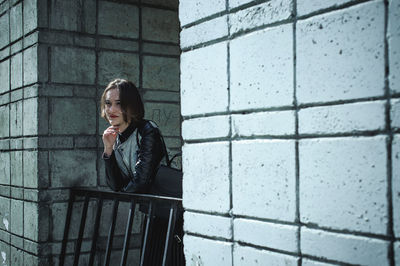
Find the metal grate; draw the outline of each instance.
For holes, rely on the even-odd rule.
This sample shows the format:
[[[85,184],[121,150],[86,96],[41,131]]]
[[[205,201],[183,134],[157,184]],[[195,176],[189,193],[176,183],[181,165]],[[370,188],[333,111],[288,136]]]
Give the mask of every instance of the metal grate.
[[[89,265],[93,265],[96,251],[96,246],[99,233],[99,228],[102,209],[104,200],[113,200],[112,220],[110,225],[104,261],[104,266],[109,265],[114,234],[117,217],[119,202],[129,202],[130,206],[126,225],[120,266],[126,265],[135,209],[136,205],[143,203],[148,205],[148,212],[141,251],[140,266],[144,266],[144,255],[146,250],[146,246],[151,227],[150,225],[154,208],[159,202],[164,206],[169,205],[169,217],[162,262],[163,266],[167,265],[167,261],[171,245],[177,217],[178,209],[182,207],[182,200],[178,198],[165,197],[143,194],[132,194],[104,191],[89,189],[70,189],[70,194],[61,251],[59,265],[63,266],[65,262],[66,251],[73,207],[77,197],[84,197],[84,203],[80,221],[78,237],[75,244],[74,260],[73,265],[78,265],[80,255],[81,251],[81,247],[88,209],[89,201],[94,199],[98,202],[97,207],[90,253]]]

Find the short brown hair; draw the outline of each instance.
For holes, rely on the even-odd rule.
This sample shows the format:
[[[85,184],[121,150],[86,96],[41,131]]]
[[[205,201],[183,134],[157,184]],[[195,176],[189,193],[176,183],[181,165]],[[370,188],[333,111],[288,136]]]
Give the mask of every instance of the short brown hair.
[[[108,122],[105,111],[105,105],[106,95],[109,90],[115,89],[119,90],[120,103],[124,121],[127,122],[130,120],[135,122],[139,122],[143,120],[144,114],[144,106],[141,97],[137,88],[132,82],[127,80],[121,79],[115,79],[108,84],[101,97],[101,116]]]

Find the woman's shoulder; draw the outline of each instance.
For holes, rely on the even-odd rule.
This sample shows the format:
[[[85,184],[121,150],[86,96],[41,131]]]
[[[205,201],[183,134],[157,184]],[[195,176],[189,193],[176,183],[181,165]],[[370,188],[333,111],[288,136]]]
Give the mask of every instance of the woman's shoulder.
[[[141,136],[142,136],[150,134],[155,134],[159,132],[159,131],[158,127],[156,123],[150,120],[143,120],[138,129]]]

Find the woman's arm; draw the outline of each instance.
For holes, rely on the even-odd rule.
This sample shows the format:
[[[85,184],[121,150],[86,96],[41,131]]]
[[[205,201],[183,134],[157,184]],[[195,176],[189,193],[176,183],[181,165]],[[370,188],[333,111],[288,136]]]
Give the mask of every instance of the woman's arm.
[[[114,152],[113,151],[109,157],[105,152],[103,155],[105,166],[106,181],[108,185],[111,189],[115,191],[119,191],[124,187],[125,187],[126,183],[122,177],[121,171],[117,163]]]

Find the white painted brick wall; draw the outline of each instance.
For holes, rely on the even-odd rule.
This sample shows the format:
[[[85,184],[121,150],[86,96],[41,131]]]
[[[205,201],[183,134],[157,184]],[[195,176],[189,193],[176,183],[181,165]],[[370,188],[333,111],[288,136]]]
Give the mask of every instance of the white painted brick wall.
[[[206,42],[224,37],[228,35],[227,15],[224,16],[215,18],[215,19],[208,21],[202,23],[182,30],[180,34],[180,42],[181,48],[185,48]]]
[[[374,266],[378,265],[382,266],[389,265],[387,253],[388,252],[389,242],[381,240],[358,236],[340,234],[305,228],[301,228],[301,244],[302,254],[334,260],[346,263],[361,265],[369,265]]]
[[[289,135],[295,133],[295,115],[294,111],[279,111],[277,112],[263,112],[253,113],[242,115],[232,115],[232,132],[233,136],[246,136],[269,135]]]
[[[394,128],[400,128],[400,99],[393,99],[395,100],[391,100],[391,116],[390,114],[391,120],[391,127]]]
[[[239,11],[229,15],[230,17],[229,25],[231,34],[237,33],[237,32],[254,28],[260,26],[278,22],[279,21],[287,19],[291,16],[292,12],[293,6],[292,0],[273,0]]]
[[[232,266],[232,244],[227,242],[217,241],[196,237],[188,235],[184,235],[184,248],[186,263],[187,265],[200,266]]]
[[[228,239],[232,239],[231,222],[231,218],[227,217],[197,213],[186,211],[184,214],[184,230],[188,232],[214,237],[218,237]]]
[[[219,12],[225,11],[226,7],[226,0],[180,0],[179,3],[179,17],[182,27],[189,23],[191,23],[195,21],[211,15],[215,14]]]
[[[389,0],[389,14],[388,31],[387,36],[388,34],[389,54],[389,83],[390,89],[394,92],[400,92],[400,0]]]
[[[347,104],[330,106],[317,107],[302,109],[298,112],[299,118],[299,134],[319,134],[323,133],[327,134],[334,133],[342,133],[355,131],[376,130],[381,130],[385,129],[385,101],[378,101],[374,102],[368,102]]]
[[[273,266],[279,266],[283,265],[288,266],[298,266],[298,258],[288,255],[276,253],[270,251],[257,249],[255,248],[242,246],[238,245],[234,245],[233,253],[234,257],[234,264],[232,265],[239,266],[266,266],[264,265]]]
[[[294,141],[290,140],[248,140],[244,141],[234,141],[232,144],[232,180],[233,210],[234,214],[288,221],[294,221],[295,217],[295,157],[294,159],[295,150]]]
[[[238,110],[279,106],[291,105],[293,101],[293,48],[292,44],[293,34],[291,25],[283,25],[249,34],[231,41],[230,52],[230,63],[231,77],[230,81],[231,95],[231,110]],[[264,49],[266,44],[268,44],[268,49]]]
[[[184,140],[203,139],[208,139],[212,138],[225,137],[229,136],[230,127],[230,123],[229,116],[212,116],[214,117],[194,118],[196,119],[185,120],[182,124],[182,136]]]
[[[324,227],[385,234],[387,230],[387,193],[386,160],[387,156],[386,145],[386,137],[382,136],[375,137],[347,138],[336,138],[301,140],[299,146],[300,168],[300,217],[302,222],[317,224]]]
[[[297,11],[300,16],[304,15],[323,9],[332,7],[336,7],[342,5],[342,4],[350,2],[352,0],[333,0],[329,1],[323,0],[298,0],[297,3]]]
[[[298,242],[296,236],[298,228],[297,226],[278,224],[252,220],[246,219],[234,219],[233,223],[234,225],[234,233],[235,231],[234,240],[236,241],[269,248],[292,252],[297,252],[297,246]]]
[[[238,6],[246,4],[253,1],[254,0],[229,0],[229,7],[232,8],[238,7]]]
[[[382,41],[384,37],[384,4],[380,1],[372,1],[342,10],[329,13],[298,22],[297,27],[297,98],[300,103],[321,102],[368,97],[383,95],[384,91],[384,46]]]
[[[229,184],[229,146],[228,142],[214,142],[212,143],[190,144],[185,144],[182,149],[183,157],[182,163],[184,176],[183,179],[183,204],[184,208],[206,211],[223,213],[227,213],[230,207]]]
[[[393,139],[392,148],[392,188],[393,210],[393,223],[394,233],[396,237],[400,237],[400,134],[396,134]]]
[[[183,116],[188,115],[226,111],[228,107],[228,101],[227,64],[227,50],[226,43],[220,43],[203,48],[183,53],[181,57],[181,112]]]

